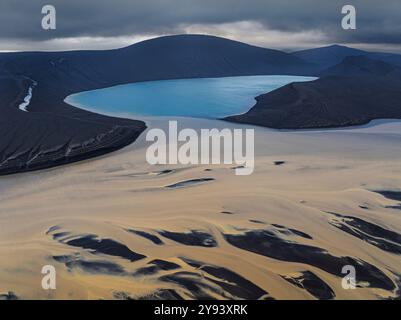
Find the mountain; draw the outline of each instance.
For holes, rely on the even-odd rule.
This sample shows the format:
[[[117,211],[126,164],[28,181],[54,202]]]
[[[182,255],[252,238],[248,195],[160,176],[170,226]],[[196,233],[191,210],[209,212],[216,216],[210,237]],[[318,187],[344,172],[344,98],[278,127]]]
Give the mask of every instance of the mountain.
[[[387,118],[401,118],[401,75],[399,67],[390,65],[381,61],[373,60],[363,57],[347,57],[341,63],[322,72],[323,77],[310,82],[292,83],[266,94],[261,95],[256,98],[257,104],[244,114],[228,117],[224,119],[233,122],[252,124],[281,129],[291,129],[337,127],[365,124],[374,119]]]
[[[23,73],[35,76],[37,81],[46,81],[55,79],[67,82],[69,77],[79,78],[82,82],[96,82],[100,85],[114,82],[155,80],[179,78],[230,76],[230,75],[285,74],[301,75],[309,74],[315,70],[313,65],[285,52],[257,47],[219,37],[199,35],[176,35],[157,38],[141,42],[121,49],[98,51],[40,52],[12,53],[0,54],[0,70],[6,70],[14,74],[19,74]]]
[[[396,65],[401,66],[401,55],[389,53],[374,52],[370,52],[361,50],[339,45],[333,45],[329,46],[299,51],[293,53],[293,55],[311,63],[317,64],[321,69],[324,69],[335,65],[341,62],[345,58],[349,56],[364,56],[369,58],[383,61],[392,64]]]
[[[376,118],[400,118],[401,87],[399,74],[400,56],[394,54],[372,53],[336,45],[328,47],[301,51],[293,54],[253,46],[219,37],[196,35],[179,35],[152,39],[119,49],[98,51],[32,52],[0,53],[0,174],[5,174],[50,167],[107,153],[121,148],[133,142],[147,128],[143,122],[100,115],[73,107],[64,102],[65,97],[73,93],[140,81],[186,78],[284,74],[299,75],[319,75],[320,79],[304,83],[293,83],[256,98],[257,104],[245,114],[226,118],[226,120],[278,128],[308,128],[341,126],[365,123]]]
[[[141,42],[125,48],[100,51],[34,52],[0,53],[0,174],[12,173],[48,167],[71,162],[106,153],[123,147],[133,142],[146,128],[144,122],[103,116],[70,106],[64,102],[65,97],[73,93],[126,83],[140,81],[185,78],[279,74],[307,75],[316,72],[316,66],[290,54],[276,50],[265,49],[218,37],[195,35],[178,35],[158,38]],[[32,95],[26,112],[19,108],[31,91]]]
[[[0,95],[1,99],[0,114],[0,174],[6,174],[45,168],[76,161],[104,154],[121,148],[135,141],[139,135],[146,127],[143,122],[102,116],[67,106],[61,100],[53,99],[52,95],[47,96],[45,90],[36,90],[31,80],[24,76],[2,75],[0,79]],[[32,88],[32,105],[39,105],[42,111],[29,111],[31,103],[28,107],[29,112],[22,111],[19,106],[29,92],[29,88]],[[45,111],[47,106],[49,111]]]
[[[342,62],[334,66],[328,68],[318,73],[319,77],[330,76],[392,76],[396,77],[401,75],[401,67],[396,66],[382,61],[369,58],[365,56],[349,56],[344,58]]]

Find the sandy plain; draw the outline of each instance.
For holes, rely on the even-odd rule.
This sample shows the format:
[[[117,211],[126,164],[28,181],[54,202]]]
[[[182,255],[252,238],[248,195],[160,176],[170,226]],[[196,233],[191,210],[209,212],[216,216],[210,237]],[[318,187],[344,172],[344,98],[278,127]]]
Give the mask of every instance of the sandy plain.
[[[391,299],[400,297],[401,249],[401,214],[397,191],[401,191],[401,121],[376,121],[374,125],[356,128],[304,131],[282,131],[259,128],[255,129],[255,172],[249,176],[236,176],[232,165],[204,165],[190,166],[174,165],[152,166],[146,163],[145,151],[149,143],[145,141],[146,132],[133,144],[115,153],[74,164],[46,170],[0,177],[0,294],[1,298],[40,299],[202,299]],[[247,126],[213,120],[179,118],[179,128],[251,128]],[[41,288],[42,265],[55,265],[57,273],[57,289],[45,291]],[[346,264],[356,265],[357,289],[343,290],[341,268]],[[149,128],[159,127],[166,128],[168,118],[146,118]],[[177,188],[167,187],[180,182],[207,178],[214,179]],[[374,191],[393,191],[388,197]]]

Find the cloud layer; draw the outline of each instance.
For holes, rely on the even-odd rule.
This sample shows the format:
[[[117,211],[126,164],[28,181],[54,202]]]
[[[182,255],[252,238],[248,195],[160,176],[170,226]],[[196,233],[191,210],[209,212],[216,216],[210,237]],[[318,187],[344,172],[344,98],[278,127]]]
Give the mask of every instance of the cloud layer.
[[[161,35],[181,33],[204,33],[222,36],[263,46],[287,49],[295,49],[323,45],[331,43],[343,43],[367,48],[380,49],[401,50],[401,24],[399,23],[401,14],[401,0],[376,1],[372,0],[353,0],[348,4],[353,4],[357,11],[357,30],[342,30],[341,25],[341,7],[349,2],[334,0],[327,1],[317,0],[168,0],[48,0],[0,0],[0,50],[58,50],[87,48],[100,49],[124,46],[140,40]],[[53,4],[57,10],[57,29],[53,31],[46,31],[41,28],[41,7],[46,4]]]

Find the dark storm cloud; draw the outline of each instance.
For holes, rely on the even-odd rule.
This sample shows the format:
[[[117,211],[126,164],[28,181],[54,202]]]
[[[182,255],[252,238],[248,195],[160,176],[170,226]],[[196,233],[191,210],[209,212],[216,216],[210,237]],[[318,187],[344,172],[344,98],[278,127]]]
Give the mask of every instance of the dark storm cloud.
[[[347,1],[327,0],[200,0],[46,0],[0,0],[0,40],[15,41],[40,41],[70,37],[110,37],[132,35],[153,35],[186,32],[187,25],[214,25],[249,21],[257,23],[267,29],[291,33],[308,32],[317,32],[326,36],[328,42],[378,44],[376,43],[401,45],[401,0],[376,1],[372,0],[353,0]],[[357,30],[347,31],[341,29],[341,7],[345,4],[353,4],[357,10]],[[57,10],[57,30],[45,31],[41,29],[41,7],[46,4],[53,4]],[[234,39],[236,30],[232,29]]]

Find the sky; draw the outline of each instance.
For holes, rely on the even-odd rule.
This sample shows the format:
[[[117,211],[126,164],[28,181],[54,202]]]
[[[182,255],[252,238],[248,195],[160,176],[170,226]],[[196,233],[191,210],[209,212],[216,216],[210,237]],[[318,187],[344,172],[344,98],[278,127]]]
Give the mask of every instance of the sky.
[[[139,41],[164,35],[192,33],[221,36],[259,46],[289,51],[335,44],[341,44],[363,49],[401,53],[401,0],[350,0],[346,1],[332,0],[0,0],[0,51],[36,51],[90,49],[109,49],[127,46]],[[344,4],[352,4],[356,9],[356,30],[344,30],[341,26],[342,15],[340,10]],[[56,30],[43,30],[41,23],[43,16],[41,12],[43,5],[52,4],[56,9]]]

